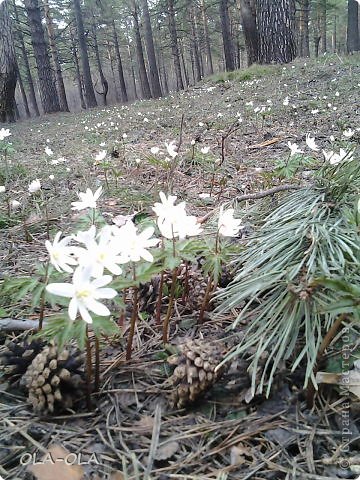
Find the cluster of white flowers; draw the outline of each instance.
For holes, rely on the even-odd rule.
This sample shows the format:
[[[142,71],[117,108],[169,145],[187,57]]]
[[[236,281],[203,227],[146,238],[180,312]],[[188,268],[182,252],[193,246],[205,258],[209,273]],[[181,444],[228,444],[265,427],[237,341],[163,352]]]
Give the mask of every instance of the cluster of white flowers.
[[[79,313],[83,320],[88,323],[92,323],[90,312],[100,316],[110,316],[110,310],[98,300],[114,298],[118,293],[112,288],[102,288],[112,282],[112,276],[104,274],[105,270],[116,276],[123,274],[123,265],[144,260],[148,262],[154,262],[153,254],[148,250],[160,244],[160,239],[154,237],[154,227],[148,227],[139,232],[137,227],[131,220],[127,220],[123,226],[107,225],[98,231],[93,224],[88,231],[80,231],[75,235],[66,236],[61,239],[62,232],[57,233],[52,243],[48,239],[45,243],[51,263],[58,271],[73,274],[71,283],[52,283],[47,286],[47,291],[54,295],[70,298],[68,309],[69,318],[74,321]],[[161,235],[168,239],[182,239],[200,234],[202,229],[195,216],[187,215],[185,201],[175,205],[177,197],[160,192],[161,202],[154,203],[153,210],[157,216],[157,222]],[[233,217],[234,209],[225,210],[221,207],[218,225],[218,234],[225,236],[235,236],[239,231],[241,221]],[[100,186],[94,194],[89,188],[85,193],[79,193],[80,202],[73,202],[73,208],[77,210],[88,208],[96,208],[96,202],[103,191]]]
[[[327,161],[332,165],[336,165],[340,163],[345,160],[349,161],[353,161],[353,156],[351,151],[340,148],[340,149],[339,153],[335,153],[334,151],[328,151],[322,150],[322,152],[324,156],[326,161]]]
[[[7,137],[11,135],[11,133],[9,129],[1,128],[0,131],[0,141],[2,141]]]

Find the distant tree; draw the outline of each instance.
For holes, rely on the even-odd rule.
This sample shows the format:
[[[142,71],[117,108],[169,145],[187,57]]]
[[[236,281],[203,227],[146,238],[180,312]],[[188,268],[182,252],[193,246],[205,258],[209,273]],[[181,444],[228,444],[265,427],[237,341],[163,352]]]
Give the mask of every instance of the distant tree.
[[[158,98],[162,96],[161,86],[160,81],[157,63],[155,52],[153,34],[150,16],[149,11],[148,0],[141,0],[141,4],[143,12],[144,27],[145,33],[145,42],[149,65],[149,77],[151,86],[152,94],[153,98]]]
[[[309,0],[298,0],[299,8],[298,6],[299,14],[299,33],[298,52],[299,56],[304,57],[310,57],[309,34],[309,20],[310,4]]]
[[[172,53],[175,72],[176,80],[176,84],[177,90],[181,90],[184,88],[181,69],[180,56],[176,24],[175,15],[174,4],[174,0],[167,0],[167,6],[168,24],[170,37],[170,41]]]
[[[13,37],[12,38],[11,22],[9,12],[9,0],[4,0],[0,5],[0,122],[11,122],[15,121],[15,92],[17,77],[17,65],[16,61]]]
[[[59,98],[60,105],[60,109],[68,113],[69,109],[66,94],[60,61],[57,47],[56,42],[56,37],[52,18],[49,5],[48,0],[44,0],[43,3],[44,13],[47,30],[52,58],[55,67],[55,71],[56,85]]]
[[[123,103],[127,103],[128,101],[128,97],[127,90],[125,82],[123,68],[123,64],[121,56],[118,38],[114,19],[111,23],[112,29],[112,33],[117,63],[117,67],[120,86],[121,99]],[[135,90],[135,94],[136,96],[136,92]]]
[[[256,13],[256,9],[255,0],[240,0],[240,5],[242,22],[244,33],[247,52],[248,66],[258,61],[259,53],[259,36],[257,26]]]
[[[29,27],[31,36],[31,40],[34,52],[39,80],[39,87],[41,103],[44,111],[44,113],[51,113],[60,111],[60,107],[58,95],[48,52],[48,46],[46,42],[42,21],[39,2],[38,0],[24,0],[25,9],[27,14]]]
[[[221,27],[223,43],[225,62],[225,66],[227,71],[231,71],[235,69],[234,56],[232,40],[231,35],[230,18],[229,13],[229,4],[228,0],[220,0],[219,7],[220,11]]]
[[[146,69],[143,49],[140,29],[139,16],[138,6],[136,0],[132,0],[132,11],[134,32],[135,38],[137,57],[138,66],[140,79],[141,87],[143,98],[148,99],[152,97],[150,86]]]
[[[352,53],[352,52],[360,50],[359,25],[358,17],[359,13],[359,3],[355,0],[348,0],[348,4],[347,27],[347,49],[348,53]]]
[[[83,80],[85,93],[85,100],[88,108],[96,107],[97,105],[91,74],[89,59],[85,35],[83,19],[82,12],[80,4],[80,0],[72,0],[75,16],[77,28],[77,33],[79,45],[80,55],[82,67]]]

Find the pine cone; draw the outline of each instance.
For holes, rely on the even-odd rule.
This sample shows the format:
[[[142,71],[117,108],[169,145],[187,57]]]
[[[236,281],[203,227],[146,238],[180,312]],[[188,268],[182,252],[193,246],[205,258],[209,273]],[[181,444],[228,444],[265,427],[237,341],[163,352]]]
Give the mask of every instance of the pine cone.
[[[204,340],[190,340],[179,346],[180,353],[172,356],[168,358],[168,363],[176,366],[170,381],[174,387],[170,400],[175,407],[181,408],[195,401],[208,390],[223,374],[228,366],[223,366],[217,369],[216,368],[223,359],[224,345],[215,344],[210,344]]]
[[[56,346],[52,344],[44,348],[33,360],[22,379],[21,383],[28,391],[28,400],[32,405],[36,412],[45,414],[54,412],[55,409],[61,410],[72,407],[74,398],[79,396],[79,391],[84,385],[82,372],[79,369],[83,361],[82,356],[77,352],[72,356],[70,351],[64,348],[60,352]]]
[[[16,383],[26,371],[34,359],[41,351],[44,348],[45,342],[38,339],[31,340],[27,337],[20,337],[8,342],[5,346],[5,350],[0,355],[0,364],[4,373],[4,377],[12,384]]]

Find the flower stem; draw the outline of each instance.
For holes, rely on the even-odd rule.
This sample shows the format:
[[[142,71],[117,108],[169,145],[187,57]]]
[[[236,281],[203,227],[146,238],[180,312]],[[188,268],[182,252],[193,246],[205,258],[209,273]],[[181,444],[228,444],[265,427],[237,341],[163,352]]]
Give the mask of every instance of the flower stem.
[[[98,393],[100,386],[100,351],[99,338],[96,334],[95,339],[95,372],[94,391]]]
[[[127,344],[126,355],[126,360],[130,360],[131,359],[132,349],[133,340],[135,332],[136,321],[138,316],[138,287],[134,285],[133,302],[133,307],[131,321],[130,326],[130,330]],[[136,276],[135,265],[133,265],[133,277],[134,281],[136,280]]]
[[[92,368],[91,347],[91,342],[90,344],[88,325],[86,325],[86,387],[87,387],[86,391],[86,395],[87,407],[90,412],[92,409],[91,395],[92,373]]]
[[[155,317],[156,321],[156,324],[160,324],[161,322],[161,308],[163,295],[164,275],[164,271],[161,272],[159,287],[159,291],[156,306],[156,313]]]
[[[38,329],[42,331],[44,317],[45,305],[46,286],[47,286],[49,278],[48,274],[49,266],[49,259],[46,264],[45,271],[44,285],[43,288],[40,299],[40,305],[39,322]]]
[[[169,302],[167,311],[166,316],[164,320],[163,327],[163,342],[166,343],[168,342],[168,334],[170,318],[172,313],[175,295],[176,283],[178,271],[178,267],[173,270],[172,277],[172,281],[170,293],[169,298]]]

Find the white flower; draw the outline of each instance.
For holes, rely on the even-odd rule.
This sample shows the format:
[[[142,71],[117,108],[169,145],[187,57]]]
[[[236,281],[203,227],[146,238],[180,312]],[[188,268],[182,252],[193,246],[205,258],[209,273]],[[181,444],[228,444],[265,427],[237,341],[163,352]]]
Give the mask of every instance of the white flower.
[[[105,268],[113,274],[116,275],[120,275],[122,271],[118,264],[121,263],[125,263],[120,255],[121,245],[114,240],[112,233],[113,229],[107,225],[102,229],[96,238],[96,227],[92,226],[87,232],[79,232],[75,238],[77,240],[85,244],[86,249],[80,248],[78,250],[78,260],[80,265],[91,268],[91,276],[97,278],[102,276]]]
[[[115,238],[114,245],[120,244],[121,255],[123,263],[132,262],[137,262],[141,260],[141,258],[149,262],[153,262],[153,255],[147,250],[150,248],[155,246],[159,243],[159,239],[155,238],[151,238],[154,232],[154,227],[148,227],[138,234],[137,228],[132,221],[128,221],[125,225],[115,230]]]
[[[307,134],[306,137],[306,143],[309,148],[314,151],[319,151],[319,147],[316,145],[315,138],[310,136],[310,134]]]
[[[206,198],[210,198],[210,194],[208,193],[200,193],[199,196],[199,198],[205,199]]]
[[[0,131],[0,141],[2,141],[7,137],[11,135],[10,131],[9,129],[1,128]]]
[[[97,161],[101,161],[104,160],[107,154],[106,150],[102,150],[95,156],[95,160]]]
[[[108,308],[97,300],[102,299],[112,299],[118,294],[113,288],[101,288],[112,282],[112,277],[108,275],[92,280],[90,274],[92,268],[86,268],[78,267],[73,274],[72,284],[66,283],[56,283],[50,284],[45,288],[51,294],[67,298],[71,298],[68,309],[69,318],[74,321],[76,319],[78,312],[86,323],[92,323],[92,318],[89,311],[94,313],[99,316],[109,316],[110,312]]]
[[[233,215],[235,210],[230,208],[231,209],[224,210],[223,205],[220,209],[218,224],[218,230],[220,235],[232,237],[237,235],[240,229],[241,219],[235,219]]]
[[[49,174],[49,179],[51,180],[55,180],[53,179],[55,178],[53,174],[51,174],[50,176]]]
[[[30,183],[28,187],[28,191],[32,194],[35,193],[41,189],[41,183],[39,179],[35,179]]]
[[[152,147],[150,150],[153,155],[154,155],[158,154],[160,149],[158,148],[160,147]]]
[[[60,240],[61,235],[61,231],[56,234],[52,244],[49,240],[45,240],[45,246],[50,256],[50,261],[53,266],[59,271],[64,271],[69,273],[73,273],[73,268],[69,265],[77,265],[78,263],[74,256],[75,249],[68,246],[72,238],[68,236]]]
[[[5,186],[1,185],[0,186],[0,193],[4,193],[6,190]]]
[[[209,153],[210,149],[211,148],[206,146],[202,148],[201,149],[201,153],[205,154]]]
[[[343,130],[343,135],[347,138],[351,138],[355,133],[355,131],[350,128],[348,129],[344,131]]]
[[[285,98],[283,102],[283,105],[286,106],[290,105],[289,104],[289,97],[288,96],[286,97]]]
[[[311,109],[311,114],[315,115],[315,114],[319,113],[319,110],[317,109],[313,109],[312,111]]]
[[[53,155],[53,151],[47,146],[46,145],[45,151],[46,155],[51,156]]]
[[[87,188],[85,193],[81,192],[77,194],[80,200],[79,202],[72,202],[72,210],[82,210],[88,208],[96,209],[96,203],[100,196],[102,192],[102,187],[100,186],[94,193],[89,189],[91,188]]]
[[[165,143],[166,148],[169,155],[174,159],[178,154],[176,150],[177,150],[177,147],[174,141],[169,142],[171,143]]]
[[[16,200],[12,200],[10,204],[11,209],[14,211],[20,208],[21,204],[20,202]]]
[[[296,143],[294,143],[288,142],[287,145],[289,147],[290,151],[290,156],[292,156],[298,153],[303,153],[303,152]]]
[[[335,152],[331,151],[328,152],[324,150],[322,150],[322,152],[324,156],[326,161],[331,161],[329,160],[333,157],[334,153]]]
[[[177,205],[174,204],[177,197],[169,195],[167,199],[164,193],[160,191],[160,196],[162,203],[155,203],[154,207],[152,208],[158,217],[157,223],[161,233],[164,237],[170,239],[178,237],[181,239],[190,236],[198,235],[202,230],[195,216],[187,216],[185,209],[185,202],[182,202]]]

